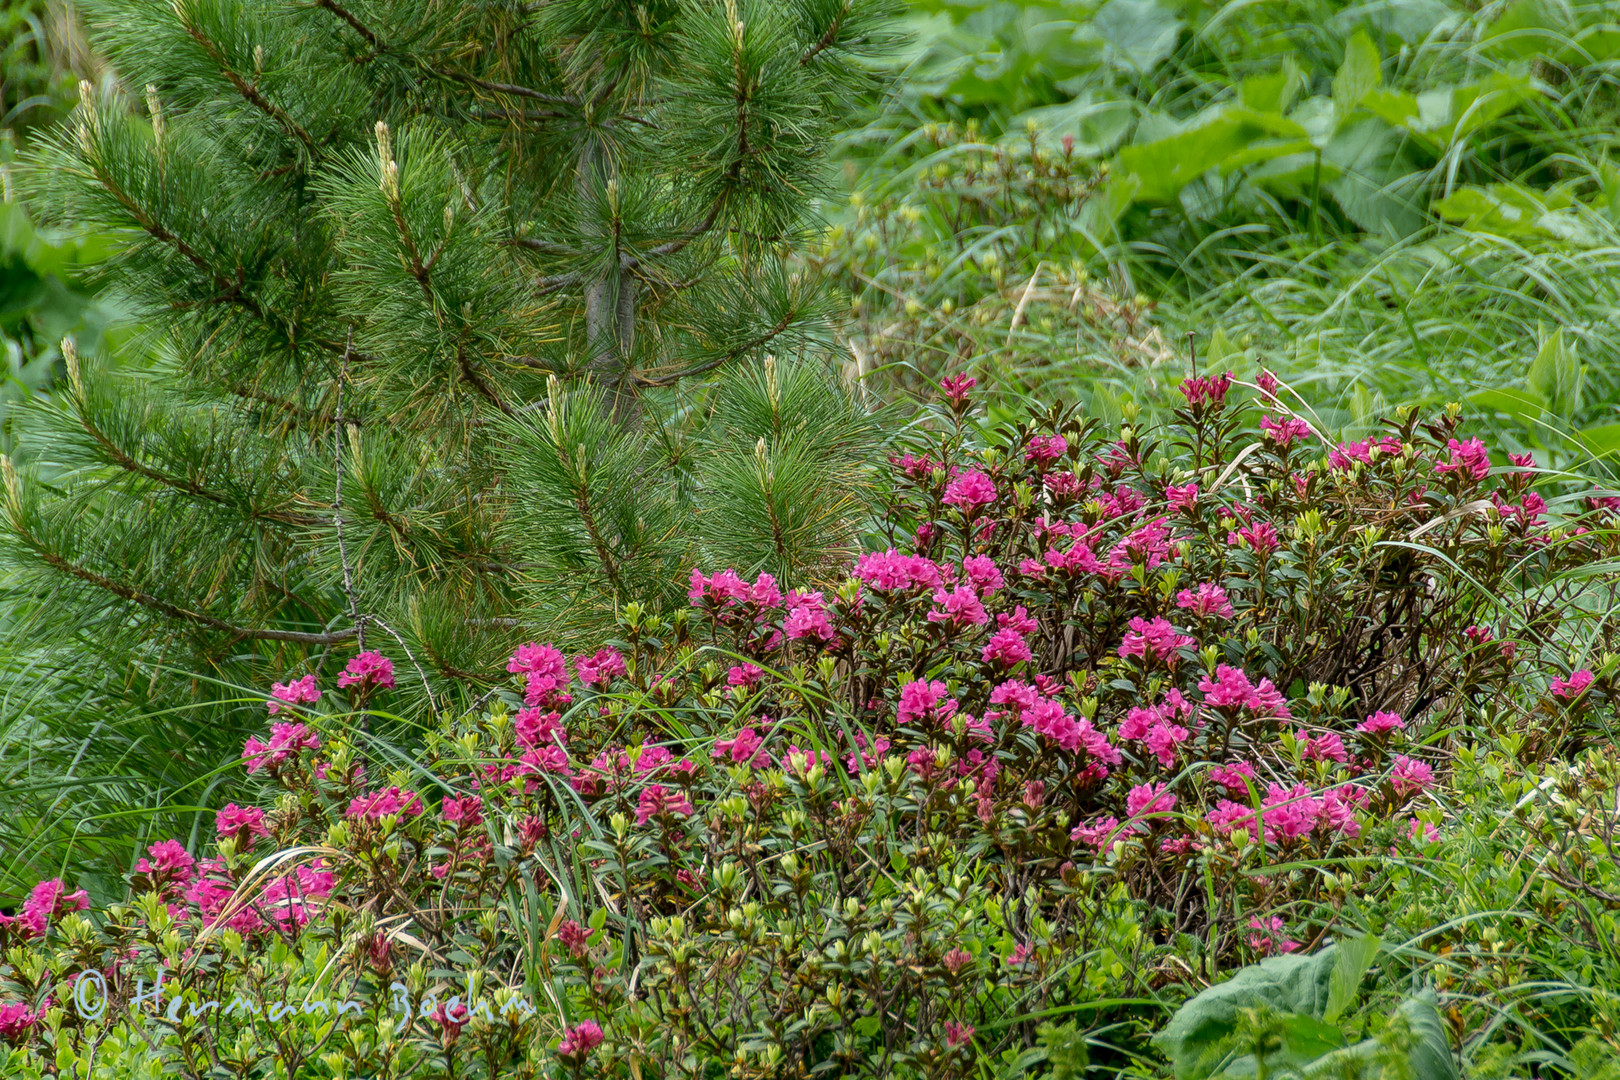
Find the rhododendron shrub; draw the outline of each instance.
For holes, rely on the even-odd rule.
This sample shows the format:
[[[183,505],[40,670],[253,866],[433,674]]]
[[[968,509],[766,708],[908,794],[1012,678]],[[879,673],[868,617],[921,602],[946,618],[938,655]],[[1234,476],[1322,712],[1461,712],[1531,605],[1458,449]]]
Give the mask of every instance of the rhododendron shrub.
[[[38,905],[26,929],[0,927],[42,960],[5,976],[35,1021],[8,1021],[34,1051],[94,1035],[69,1019],[50,989],[94,966],[122,1005],[160,958],[182,991],[288,994],[296,971],[323,971],[365,1014],[323,1050],[352,1075],[716,1075],[952,1076],[1031,1043],[1042,1011],[1097,999],[1116,1001],[1328,940],[1348,897],[1367,904],[1404,887],[1407,863],[1450,841],[1460,739],[1504,734],[1527,763],[1567,753],[1612,715],[1614,661],[1577,655],[1549,605],[1571,567],[1615,556],[1601,503],[1552,519],[1523,461],[1497,469],[1449,413],[1429,422],[1408,414],[1377,440],[1331,445],[1265,389],[1255,403],[1226,375],[1190,381],[1174,425],[1110,430],[1060,409],[981,441],[970,421],[972,380],[952,379],[932,440],[895,457],[885,541],[831,580],[791,583],[722,566],[691,570],[687,610],[667,617],[627,604],[615,640],[573,657],[541,641],[514,650],[506,684],[469,713],[444,715],[412,761],[376,760],[316,685],[271,688],[276,717],[244,749],[244,771],[210,853],[158,841],[133,876],[136,901],[98,922]],[[493,1001],[529,1000],[533,1014],[463,1013],[470,978]],[[314,1049],[314,1035],[292,1048],[258,1039],[242,1074]],[[395,979],[422,1009],[410,1023],[381,1026]],[[383,666],[368,657],[345,674],[377,682]],[[164,1033],[164,1054],[186,1054],[183,1030]],[[1119,1003],[1097,1013],[1148,1022]]]

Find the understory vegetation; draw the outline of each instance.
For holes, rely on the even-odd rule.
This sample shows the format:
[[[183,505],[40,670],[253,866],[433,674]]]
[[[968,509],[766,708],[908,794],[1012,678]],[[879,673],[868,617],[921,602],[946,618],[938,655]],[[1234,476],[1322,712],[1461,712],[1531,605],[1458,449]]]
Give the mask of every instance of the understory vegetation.
[[[0,411],[0,1076],[26,1078],[620,1078],[1620,1080],[1620,490],[1609,461],[1620,444],[1620,167],[1614,155],[1620,12],[1604,3],[746,0],[443,5],[420,0],[105,0],[52,4],[12,14],[0,232],[8,371]]]

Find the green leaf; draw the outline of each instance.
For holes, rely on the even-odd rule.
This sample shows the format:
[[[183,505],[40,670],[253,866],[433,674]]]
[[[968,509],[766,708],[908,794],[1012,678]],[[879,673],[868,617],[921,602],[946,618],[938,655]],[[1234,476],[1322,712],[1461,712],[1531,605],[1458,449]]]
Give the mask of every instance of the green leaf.
[[[1304,83],[1300,69],[1292,56],[1287,56],[1280,71],[1264,75],[1252,76],[1243,80],[1239,87],[1239,99],[1244,106],[1258,112],[1286,113],[1290,107]]]
[[[1322,1018],[1329,1023],[1336,1021],[1353,1002],[1359,990],[1361,981],[1383,943],[1376,937],[1371,935],[1339,942],[1339,951],[1330,983],[1328,1000]]]
[[[1469,403],[1482,412],[1512,417],[1533,425],[1539,421],[1546,408],[1546,400],[1534,391],[1510,389],[1491,389],[1477,392],[1468,398]]]
[[[1112,66],[1145,74],[1170,55],[1175,49],[1183,23],[1171,9],[1154,0],[1110,0],[1091,18],[1090,27],[1108,46],[1105,56]]]
[[[1206,1080],[1214,1065],[1204,1063],[1207,1055],[1237,1030],[1239,1010],[1263,1005],[1284,1013],[1302,1013],[1319,1019],[1327,1005],[1339,948],[1336,944],[1307,957],[1295,954],[1273,957],[1239,970],[1231,980],[1208,988],[1183,1005],[1160,1032],[1153,1036],[1152,1043],[1171,1059],[1178,1080]]]
[[[1359,28],[1347,43],[1345,57],[1332,82],[1332,94],[1336,116],[1342,119],[1358,106],[1368,93],[1381,84],[1380,60],[1377,49],[1365,31]]]
[[[1172,203],[1185,185],[1246,147],[1264,132],[1245,118],[1222,113],[1197,126],[1166,138],[1123,148],[1119,153],[1116,168],[1122,174],[1136,176],[1140,181],[1136,201],[1156,203]]]
[[[1575,344],[1567,341],[1560,327],[1543,341],[1527,375],[1527,387],[1546,400],[1555,415],[1566,417],[1574,415],[1579,406],[1584,379],[1584,367],[1578,363],[1578,351]]]
[[[1620,424],[1609,424],[1588,428],[1575,434],[1578,443],[1589,453],[1595,456],[1613,456],[1620,453]]]
[[[1488,26],[1481,35],[1482,51],[1492,55],[1514,59],[1524,59],[1534,56],[1557,52],[1573,31],[1569,9],[1541,0],[1516,0],[1504,9],[1500,17]]]

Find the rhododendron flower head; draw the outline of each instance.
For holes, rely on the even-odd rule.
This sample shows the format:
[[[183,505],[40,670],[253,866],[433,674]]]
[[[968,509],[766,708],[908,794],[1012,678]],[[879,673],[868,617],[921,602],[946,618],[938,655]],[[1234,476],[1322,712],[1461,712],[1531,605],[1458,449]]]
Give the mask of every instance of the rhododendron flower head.
[[[1198,585],[1195,590],[1183,589],[1177,595],[1177,607],[1203,617],[1230,618],[1234,616],[1235,611],[1226,592],[1221,586],[1206,582]]]
[[[1461,476],[1475,482],[1482,480],[1488,475],[1491,467],[1486,449],[1483,442],[1477,438],[1461,441],[1454,439],[1448,439],[1447,447],[1450,454],[1450,460],[1446,462],[1436,462],[1435,472],[1440,473],[1456,472]]]
[[[639,826],[656,817],[687,816],[693,813],[693,806],[683,791],[654,784],[642,789],[638,803],[636,821]]]
[[[232,837],[240,848],[251,844],[256,837],[270,835],[264,823],[265,810],[255,807],[241,807],[229,802],[224,808],[216,813],[216,833],[221,838]]]
[[[1392,712],[1379,711],[1368,717],[1356,727],[1356,731],[1364,734],[1377,735],[1385,732],[1404,729],[1405,725],[1400,716]]]
[[[614,678],[624,677],[627,673],[625,658],[615,649],[606,646],[589,657],[581,655],[574,658],[574,666],[580,682],[586,686],[596,689],[606,689]]]
[[[977,379],[964,374],[957,374],[944,378],[940,384],[942,393],[954,410],[960,411],[965,407],[969,393],[977,384]]]
[[[390,815],[417,816],[423,812],[420,798],[413,791],[391,788],[356,797],[347,808],[345,816],[351,819],[364,819],[377,820]]]
[[[1267,437],[1281,448],[1286,448],[1296,441],[1310,434],[1311,430],[1308,424],[1303,419],[1291,418],[1278,421],[1269,416],[1263,416],[1260,422],[1260,427]]]
[[[955,628],[984,625],[988,622],[988,617],[976,591],[971,585],[959,585],[949,592],[942,590],[936,592],[933,598],[936,608],[927,614],[927,621],[948,623]]]
[[[1191,408],[1196,412],[1211,407],[1219,408],[1223,405],[1232,381],[1232,373],[1228,371],[1219,375],[1201,376],[1189,376],[1180,383],[1179,388]]]
[[[376,651],[365,651],[351,659],[338,679],[338,686],[342,689],[356,684],[367,690],[374,688],[391,688],[395,687],[394,668],[391,660]]]
[[[1589,669],[1581,669],[1574,672],[1566,678],[1554,679],[1549,688],[1551,693],[1562,700],[1571,701],[1578,697],[1588,689],[1594,680],[1594,675]]]
[[[956,699],[946,699],[947,687],[943,681],[914,680],[902,686],[897,713],[897,723],[903,726],[916,726],[926,721],[942,723],[956,712],[958,705]]]
[[[605,1037],[597,1022],[587,1020],[571,1028],[567,1028],[561,1041],[558,1046],[559,1055],[570,1058],[582,1058],[601,1043]]]
[[[286,704],[312,704],[320,699],[321,691],[317,688],[315,675],[311,674],[287,683],[273,683],[271,697],[267,704],[270,715],[277,715]]]
[[[995,501],[997,494],[994,484],[986,474],[978,470],[970,470],[960,474],[948,484],[943,499],[944,503],[955,506],[970,516],[980,507]]]
[[[1068,451],[1068,443],[1061,435],[1037,436],[1031,438],[1025,453],[1026,461],[1043,466],[1063,456]]]
[[[262,768],[278,766],[301,749],[318,749],[321,744],[318,736],[311,732],[304,723],[273,723],[270,742],[266,744],[255,738],[249,738],[245,745],[241,757],[247,764],[247,772],[251,774]]]
[[[1404,798],[1420,794],[1433,784],[1432,768],[1424,762],[1402,755],[1397,755],[1394,759],[1391,777],[1391,782],[1397,795]]]
[[[1195,646],[1194,638],[1178,633],[1170,623],[1162,618],[1156,618],[1150,621],[1138,616],[1131,619],[1128,625],[1129,629],[1117,651],[1121,658],[1138,657],[1145,665],[1155,659],[1161,660],[1173,668],[1180,660],[1178,649]]]
[[[1162,782],[1155,784],[1147,784],[1134,787],[1127,793],[1126,808],[1130,818],[1137,819],[1151,815],[1167,814],[1174,810],[1177,803],[1176,796],[1167,790],[1167,783]]]

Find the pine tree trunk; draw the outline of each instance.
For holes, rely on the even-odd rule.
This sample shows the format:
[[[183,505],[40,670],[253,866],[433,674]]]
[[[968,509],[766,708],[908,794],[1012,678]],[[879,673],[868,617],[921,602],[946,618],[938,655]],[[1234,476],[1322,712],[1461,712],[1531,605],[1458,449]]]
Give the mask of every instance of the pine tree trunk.
[[[623,425],[631,425],[639,419],[640,407],[632,380],[631,364],[639,283],[622,269],[617,235],[612,240],[612,258],[603,277],[589,284],[585,293],[587,347],[590,351],[588,369],[594,378],[609,389],[613,419]],[[617,182],[617,168],[594,140],[588,140],[581,153],[578,176],[579,191],[582,201],[587,201],[593,184],[599,181],[609,189],[616,223],[618,214],[614,192]]]

